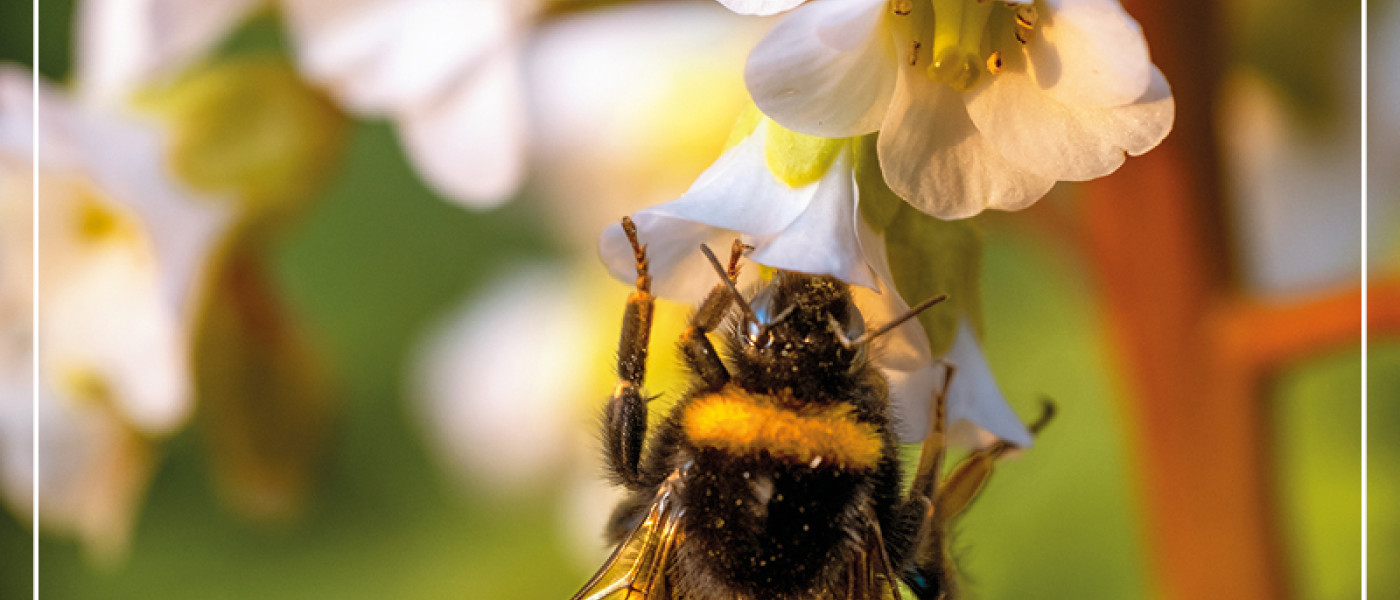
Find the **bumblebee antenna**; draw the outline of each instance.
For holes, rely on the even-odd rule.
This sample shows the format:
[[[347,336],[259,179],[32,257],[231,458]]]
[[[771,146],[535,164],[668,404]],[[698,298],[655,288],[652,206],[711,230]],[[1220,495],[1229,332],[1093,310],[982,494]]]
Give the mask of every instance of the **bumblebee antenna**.
[[[869,331],[855,340],[853,345],[858,345],[866,343],[892,330],[927,309],[947,299],[947,294],[939,294],[923,301],[902,315],[876,329]]]
[[[747,319],[755,323],[759,323],[759,320],[747,302],[739,292],[723,267],[720,263],[717,258],[707,245],[702,243],[699,247],[715,270],[730,293],[743,312]]]

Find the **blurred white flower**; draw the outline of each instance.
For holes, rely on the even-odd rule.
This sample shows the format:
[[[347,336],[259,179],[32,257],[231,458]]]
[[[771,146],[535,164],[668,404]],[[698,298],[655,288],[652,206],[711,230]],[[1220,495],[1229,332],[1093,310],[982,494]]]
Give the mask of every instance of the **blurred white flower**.
[[[697,249],[702,242],[723,249],[736,237],[754,247],[748,259],[773,268],[834,276],[853,284],[857,305],[872,325],[890,321],[910,308],[894,290],[883,241],[857,214],[858,191],[853,169],[851,144],[843,141],[825,171],[812,174],[816,180],[794,187],[772,172],[765,151],[770,124],[761,120],[749,136],[721,156],[684,195],[672,202],[640,210],[632,216],[648,252],[653,278],[653,290],[658,296],[694,303],[714,284],[713,270]],[[928,404],[943,384],[942,367],[935,362],[924,330],[912,319],[886,336],[876,362],[891,382],[891,394],[902,440],[912,442],[922,439],[927,430]],[[969,326],[964,323],[945,361],[958,364],[961,373],[951,383],[948,416],[950,427],[967,420],[1003,439],[1029,446],[1030,437],[995,385]],[[635,278],[632,252],[619,224],[605,229],[600,244],[601,256],[613,277],[628,283]],[[757,274],[757,268],[740,272],[751,282]],[[957,441],[976,443],[968,435]]]
[[[192,409],[189,345],[200,272],[225,219],[213,205],[199,203],[171,178],[160,135],[148,125],[78,106],[48,89],[39,89],[40,250],[39,377],[41,525],[78,535],[98,558],[112,558],[124,549],[131,522],[152,466],[149,442],[180,427]],[[26,72],[0,70],[0,131],[14,131],[33,122],[31,78]],[[25,177],[31,167],[31,149],[6,133],[0,137],[5,177]]]
[[[526,135],[519,49],[539,3],[533,0],[279,0],[303,76],[328,90],[330,95],[355,115],[393,120],[409,158],[428,184],[441,194],[469,206],[490,207],[509,199],[523,178]],[[259,3],[252,0],[220,0],[212,4],[194,0],[87,0],[79,6],[78,73],[88,94],[108,102],[124,102],[132,91],[159,78],[173,76],[216,44]]]
[[[24,520],[32,516],[33,434],[33,181],[28,162],[4,152],[0,154],[0,498]],[[19,125],[0,118],[0,148],[21,148],[31,146],[32,131],[26,122],[21,130],[14,130]],[[0,87],[0,107],[8,111],[18,102],[28,103],[30,99],[15,97],[13,89]]]
[[[531,155],[539,164],[537,182],[549,209],[542,211],[563,238],[581,249],[592,250],[600,230],[636,209],[672,199],[682,192],[723,148],[731,123],[749,101],[740,74],[747,53],[767,29],[763,20],[740,17],[709,1],[690,2],[635,2],[578,13],[542,24],[535,30],[526,51],[527,88],[531,93]]]
[[[485,296],[472,301],[435,328],[416,354],[414,389],[420,423],[434,447],[463,481],[506,493],[527,490],[551,479],[575,451],[572,441],[582,428],[576,411],[584,405],[592,358],[586,348],[597,348],[602,331],[588,309],[591,302],[565,271],[557,267],[533,266],[514,269],[507,277],[485,286]]]
[[[746,71],[747,86],[760,109],[784,127],[813,136],[848,137],[879,131],[879,158],[888,186],[919,209],[941,218],[965,218],[988,208],[1016,210],[1034,203],[1058,180],[1087,180],[1114,172],[1128,154],[1138,155],[1156,146],[1170,130],[1175,108],[1168,84],[1151,62],[1139,26],[1114,0],[1040,0],[1033,3],[968,0],[814,0],[792,11],[751,53]]]
[[[125,103],[142,85],[174,77],[225,37],[231,28],[263,3],[259,0],[80,0],[75,17],[75,70],[76,91],[82,100],[90,105],[115,105]]]
[[[526,135],[525,106],[520,59],[521,43],[539,5],[534,0],[282,0],[302,71],[309,80],[326,87],[332,96],[357,115],[392,119],[408,155],[425,180],[440,193],[470,206],[492,207],[511,197],[523,177]]]

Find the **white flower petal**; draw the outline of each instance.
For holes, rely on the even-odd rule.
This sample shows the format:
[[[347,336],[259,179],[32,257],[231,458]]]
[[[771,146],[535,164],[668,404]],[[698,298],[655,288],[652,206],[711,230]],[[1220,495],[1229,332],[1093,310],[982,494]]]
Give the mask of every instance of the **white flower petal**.
[[[817,188],[806,210],[780,232],[753,238],[748,242],[756,248],[750,255],[750,260],[776,268],[806,273],[831,275],[852,284],[874,289],[878,284],[862,250],[861,241],[857,236],[856,191],[852,170],[852,158],[850,148],[842,148],[823,178],[811,185]]]
[[[19,367],[30,367],[30,364],[0,365],[5,370],[0,375],[0,497],[20,521],[27,523],[32,512],[33,471],[33,380],[29,371]]]
[[[1174,101],[1167,83],[1159,71],[1153,68],[1152,83],[1142,97],[1132,104],[1105,108],[1061,103],[1044,91],[1026,74],[1010,70],[991,78],[991,82],[967,94],[967,110],[973,123],[1012,165],[1060,180],[1082,181],[1106,175],[1116,170],[1125,159],[1125,153],[1138,156],[1156,146],[1170,131],[1174,117]]]
[[[718,0],[722,5],[739,14],[765,16],[785,12],[803,3],[806,0]]]
[[[943,358],[957,368],[948,393],[948,423],[950,428],[965,420],[986,430],[996,436],[1022,447],[1029,447],[1032,443],[1031,435],[1007,403],[998,387],[968,319],[964,316],[960,321],[954,344]]]
[[[511,43],[522,3],[504,0],[360,0],[352,3],[341,0],[283,0],[301,68],[310,80],[329,85],[337,99],[359,114],[376,116],[430,102],[472,76],[491,58]]]
[[[944,376],[943,369],[936,367],[931,361],[918,368],[911,370],[888,369],[882,370],[889,383],[894,432],[902,443],[920,443],[928,434],[931,416],[931,405],[935,394],[942,388]]]
[[[231,217],[227,209],[195,194],[183,186],[169,169],[164,138],[152,125],[123,121],[110,115],[82,114],[82,124],[73,130],[77,137],[74,142],[96,187],[114,201],[131,210],[141,222],[154,252],[161,286],[167,302],[182,313],[182,319],[193,320],[200,279],[208,259]]]
[[[135,428],[149,435],[165,435],[184,423],[192,409],[192,385],[187,337],[176,312],[162,300],[155,274],[136,257],[117,251],[108,251],[90,258],[69,276],[42,288],[41,328],[44,377],[46,381],[65,382],[78,378],[95,378],[105,389],[106,399],[119,409],[120,416]]]
[[[772,267],[803,272],[832,275],[854,284],[875,288],[876,281],[864,257],[857,231],[855,186],[849,149],[842,149],[820,180],[794,190],[771,174],[764,157],[767,121],[745,140],[725,153],[677,200],[638,211],[633,216],[641,242],[647,246],[658,296],[698,300],[713,284],[713,279],[695,274],[712,271],[698,251],[698,244],[707,242],[716,253],[723,253],[737,236],[755,248],[750,257],[753,261]],[[619,226],[611,226],[604,233],[600,247],[604,262],[618,279],[630,283],[635,276],[631,249]]]
[[[746,66],[745,79],[754,101],[763,112],[788,129],[806,134],[827,137],[846,137],[871,133],[879,128],[894,88],[896,72],[892,37],[885,26],[886,0],[814,0],[782,21],[753,49]]]
[[[766,162],[765,147],[768,123],[761,121],[752,134],[740,143],[727,151],[699,176],[689,189],[677,200],[640,211],[653,212],[706,224],[715,227],[760,236],[778,232],[786,228],[806,209],[815,195],[818,185],[812,184],[795,189],[787,186],[772,173]]]
[[[943,359],[955,365],[957,370],[949,389],[947,426],[952,444],[976,447],[985,445],[986,440],[976,434],[979,428],[1019,445],[1028,446],[1031,437],[1000,393],[978,344],[970,323],[965,315],[960,321],[953,345]],[[876,356],[877,364],[889,382],[895,433],[903,443],[920,442],[927,434],[934,395],[941,390],[947,375],[943,367],[932,359],[926,335],[917,320],[910,320],[884,337]],[[853,297],[871,327],[878,326],[906,313],[910,306],[885,283],[892,280],[882,238],[862,222],[861,241],[868,250],[871,266],[880,277],[878,294],[859,288],[853,288]],[[960,421],[972,424],[960,426]]]
[[[42,464],[38,477],[41,526],[80,537],[90,555],[100,563],[112,564],[125,552],[136,516],[152,472],[154,456],[145,440],[127,428],[119,419],[97,406],[57,395],[52,390],[41,388],[38,404],[40,430],[38,434]]]
[[[941,388],[943,375],[933,362],[927,337],[918,321],[911,319],[880,338],[875,353],[876,363],[889,382],[891,410],[896,434],[903,443],[920,442],[928,432],[930,404],[936,391]],[[875,291],[859,287],[852,288],[853,300],[864,316],[868,327],[878,327],[905,314],[911,308],[891,286],[893,280],[885,251],[883,235],[875,233],[862,218],[859,224],[860,240],[871,267],[878,276],[878,287]]]
[[[34,104],[31,72],[13,65],[0,63],[0,118],[0,148],[0,152],[18,161],[31,158],[34,150],[33,142]]]
[[[701,243],[707,244],[723,261],[725,252],[736,237],[743,237],[734,232],[645,209],[634,214],[632,218],[637,227],[640,241],[646,245],[654,294],[660,297],[697,305],[719,280],[712,267],[698,249]],[[605,228],[600,241],[600,254],[610,274],[620,281],[630,284],[637,278],[632,250],[619,223]],[[750,281],[755,275],[756,268],[741,270],[740,281]]]
[[[1048,9],[1026,50],[1030,69],[1037,84],[1062,104],[1107,107],[1129,104],[1143,96],[1151,81],[1153,68],[1141,29],[1116,0],[1046,0]]]
[[[1053,186],[1055,179],[1016,167],[1001,155],[991,141],[974,126],[960,95],[949,87],[929,80],[921,70],[906,68],[901,71],[891,106],[878,140],[878,150],[882,171],[891,189],[923,212],[945,219],[973,216],[986,208],[1018,210],[1035,202]]]
[[[171,76],[211,48],[259,4],[258,0],[87,0],[77,5],[76,25],[75,80],[78,92],[85,100],[101,104],[125,102],[135,89],[158,78]]]
[[[513,194],[523,176],[526,133],[521,76],[515,50],[511,48],[491,58],[480,73],[458,82],[456,90],[432,102],[399,114],[396,120],[405,149],[416,168],[428,183],[442,194],[469,206],[490,207],[504,202]]]
[[[892,287],[893,279],[885,250],[884,236],[876,232],[862,219],[858,223],[859,240],[870,267],[877,276],[877,285],[873,290],[861,287],[852,288],[853,299],[865,317],[868,326],[873,328],[892,321],[906,313],[910,307]],[[917,320],[909,320],[893,331],[882,336],[877,355],[880,366],[885,369],[911,371],[930,365],[932,360],[931,353],[927,337]]]

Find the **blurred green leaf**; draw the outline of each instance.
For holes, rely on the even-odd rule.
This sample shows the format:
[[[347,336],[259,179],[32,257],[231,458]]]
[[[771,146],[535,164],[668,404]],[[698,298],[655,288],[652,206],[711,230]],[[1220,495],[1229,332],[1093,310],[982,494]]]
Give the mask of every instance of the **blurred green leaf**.
[[[310,203],[319,198],[322,187],[335,170],[342,153],[348,120],[327,97],[309,88],[285,59],[267,55],[248,55],[209,61],[169,85],[144,93],[140,104],[168,120],[172,131],[172,160],[175,171],[192,186],[208,192],[233,192],[242,212],[250,218],[286,221],[302,215]]]
[[[290,314],[267,270],[268,237],[244,227],[235,231],[217,257],[197,331],[194,353],[199,422],[206,438],[215,475],[226,502],[241,515],[260,520],[286,520],[299,514],[314,483],[314,474],[325,456],[335,407],[333,386],[319,355],[296,319]]]
[[[946,352],[952,346],[960,316],[967,315],[980,338],[982,331],[982,307],[981,282],[983,237],[968,220],[944,221],[927,215],[904,203],[885,231],[886,251],[897,291],[911,306],[937,294],[948,294],[947,300],[921,313],[918,318],[929,338],[932,353],[935,357]]]

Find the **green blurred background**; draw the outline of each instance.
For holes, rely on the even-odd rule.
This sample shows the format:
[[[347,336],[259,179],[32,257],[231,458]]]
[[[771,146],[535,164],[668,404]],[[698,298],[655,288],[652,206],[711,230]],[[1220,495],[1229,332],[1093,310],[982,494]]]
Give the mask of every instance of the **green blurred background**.
[[[275,276],[324,349],[342,391],[330,456],[303,519],[277,525],[251,524],[223,509],[209,476],[205,449],[194,426],[169,441],[136,526],[129,559],[113,569],[94,568],[70,539],[41,538],[41,584],[45,598],[561,598],[573,593],[589,574],[569,558],[556,504],[563,484],[524,499],[458,485],[445,474],[409,414],[405,380],[409,351],[431,323],[524,260],[568,258],[541,223],[547,204],[528,195],[494,212],[470,212],[443,201],[425,188],[410,168],[390,127],[381,121],[354,124],[339,169],[304,225],[278,251]],[[1112,360],[1089,276],[1074,254],[1012,214],[983,219],[988,241],[985,274],[986,352],[1005,394],[1021,415],[1032,415],[1039,396],[1056,398],[1062,412],[1031,452],[1006,464],[956,530],[955,547],[973,598],[1151,598],[1139,498],[1123,398],[1126,383]],[[1356,598],[1360,589],[1359,351],[1319,355],[1280,379],[1270,404],[1276,423],[1280,504],[1298,598]],[[1400,599],[1400,578],[1381,557],[1400,557],[1400,513],[1395,506],[1400,478],[1400,343],[1373,339],[1371,363],[1371,597]],[[29,596],[29,525],[6,512],[0,518],[0,599]],[[44,0],[41,6],[41,74],[63,82],[70,66],[71,1]],[[28,63],[30,4],[9,0],[0,6],[0,59]],[[1290,83],[1303,103],[1331,111],[1352,101],[1331,96],[1325,76],[1297,67]],[[244,28],[223,52],[280,52],[275,24],[264,18]],[[1064,205],[1076,202],[1071,187],[1045,201]],[[1332,98],[1312,104],[1308,94]],[[591,276],[608,277],[599,265]]]

